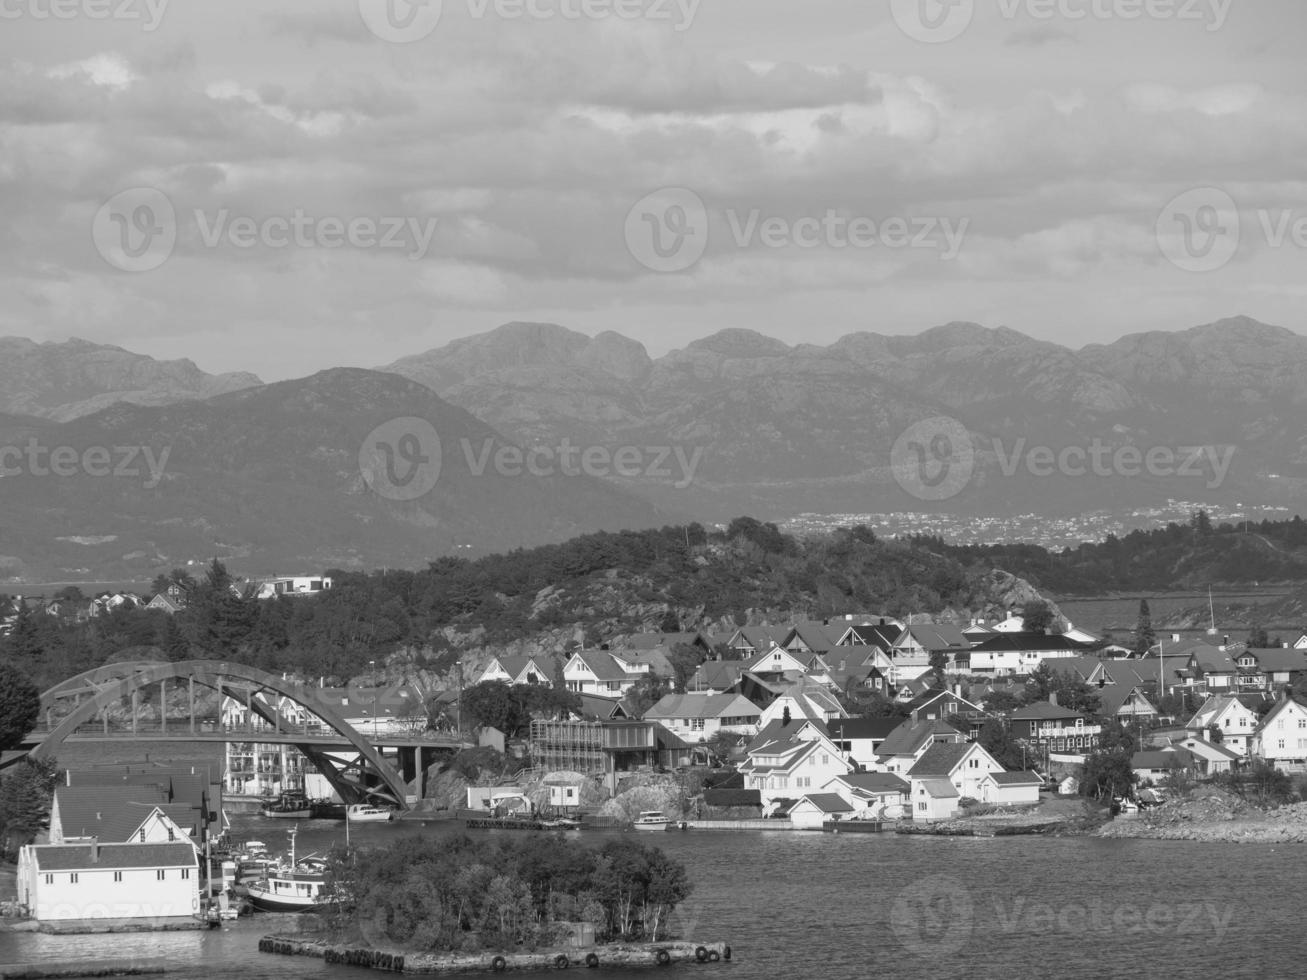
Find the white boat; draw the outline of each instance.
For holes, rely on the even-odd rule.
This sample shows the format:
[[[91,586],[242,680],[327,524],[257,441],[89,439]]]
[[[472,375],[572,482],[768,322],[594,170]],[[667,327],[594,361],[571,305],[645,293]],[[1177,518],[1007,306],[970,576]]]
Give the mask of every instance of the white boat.
[[[385,822],[393,819],[393,810],[388,807],[384,807],[371,804],[352,804],[346,808],[346,820],[352,823],[373,822]]]
[[[661,811],[643,811],[632,824],[637,831],[665,831],[673,822]]]
[[[318,871],[278,870],[271,872],[265,877],[246,885],[247,895],[256,910],[276,912],[297,911],[313,911],[327,903],[326,876]]]

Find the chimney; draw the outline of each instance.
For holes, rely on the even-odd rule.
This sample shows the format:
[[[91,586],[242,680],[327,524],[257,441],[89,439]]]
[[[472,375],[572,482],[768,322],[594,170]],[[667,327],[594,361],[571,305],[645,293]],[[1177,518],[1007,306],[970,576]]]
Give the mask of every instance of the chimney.
[[[1050,691],[1048,698],[1049,703],[1054,706],[1058,706],[1058,704],[1055,692]]]

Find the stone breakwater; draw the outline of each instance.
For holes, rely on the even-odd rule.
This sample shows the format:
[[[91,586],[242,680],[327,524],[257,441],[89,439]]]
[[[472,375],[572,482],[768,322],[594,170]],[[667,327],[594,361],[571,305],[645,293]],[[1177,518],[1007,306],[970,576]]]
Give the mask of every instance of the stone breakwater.
[[[1201,799],[1170,802],[1152,811],[1113,820],[1098,830],[1099,837],[1246,843],[1307,843],[1307,802],[1270,809],[1262,809],[1226,797],[1210,797]]]
[[[731,947],[724,943],[697,943],[683,940],[652,943],[620,944],[514,953],[427,953],[358,947],[286,936],[266,936],[259,940],[259,952],[320,958],[325,962],[397,973],[434,975],[476,972],[503,972],[509,970],[541,970],[574,967],[593,968],[601,966],[644,967],[718,962],[732,958]]]

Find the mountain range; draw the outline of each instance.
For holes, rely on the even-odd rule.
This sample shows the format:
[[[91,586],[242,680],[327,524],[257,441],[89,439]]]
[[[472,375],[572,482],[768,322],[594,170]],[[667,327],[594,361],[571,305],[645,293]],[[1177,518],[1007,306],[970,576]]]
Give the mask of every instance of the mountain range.
[[[856,332],[828,345],[790,345],[749,330],[727,329],[654,359],[642,345],[611,330],[591,337],[555,324],[514,323],[373,369],[339,368],[298,380],[264,384],[254,374],[207,375],[189,361],[166,361],[80,340],[52,344],[0,337],[0,453],[0,562],[0,581],[151,575],[180,561],[217,554],[261,570],[418,564],[429,558],[539,544],[589,530],[641,527],[685,519],[720,521],[742,514],[780,520],[800,512],[853,513],[942,510],[966,516],[1033,512],[1054,515],[1160,504],[1171,498],[1214,504],[1297,507],[1307,485],[1307,337],[1243,317],[1173,333],[1153,332],[1074,350],[1006,329],[954,322],[911,337]],[[138,447],[140,479],[95,476],[81,461],[67,477],[3,467],[31,442],[47,447]],[[379,490],[359,456],[367,438],[387,444],[373,462],[401,469],[430,451],[433,437],[407,431],[426,422],[441,454],[435,489],[415,499]],[[147,445],[156,464],[169,452],[158,480],[148,487]]]

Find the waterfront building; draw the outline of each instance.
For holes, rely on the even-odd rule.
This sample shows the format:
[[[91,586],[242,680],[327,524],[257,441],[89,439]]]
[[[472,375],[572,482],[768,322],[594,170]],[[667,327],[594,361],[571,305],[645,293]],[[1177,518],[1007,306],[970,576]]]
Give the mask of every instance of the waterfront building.
[[[38,922],[109,919],[187,919],[199,910],[200,878],[196,850],[189,842],[163,843],[92,843],[29,845],[20,850],[17,872],[17,899]]]

